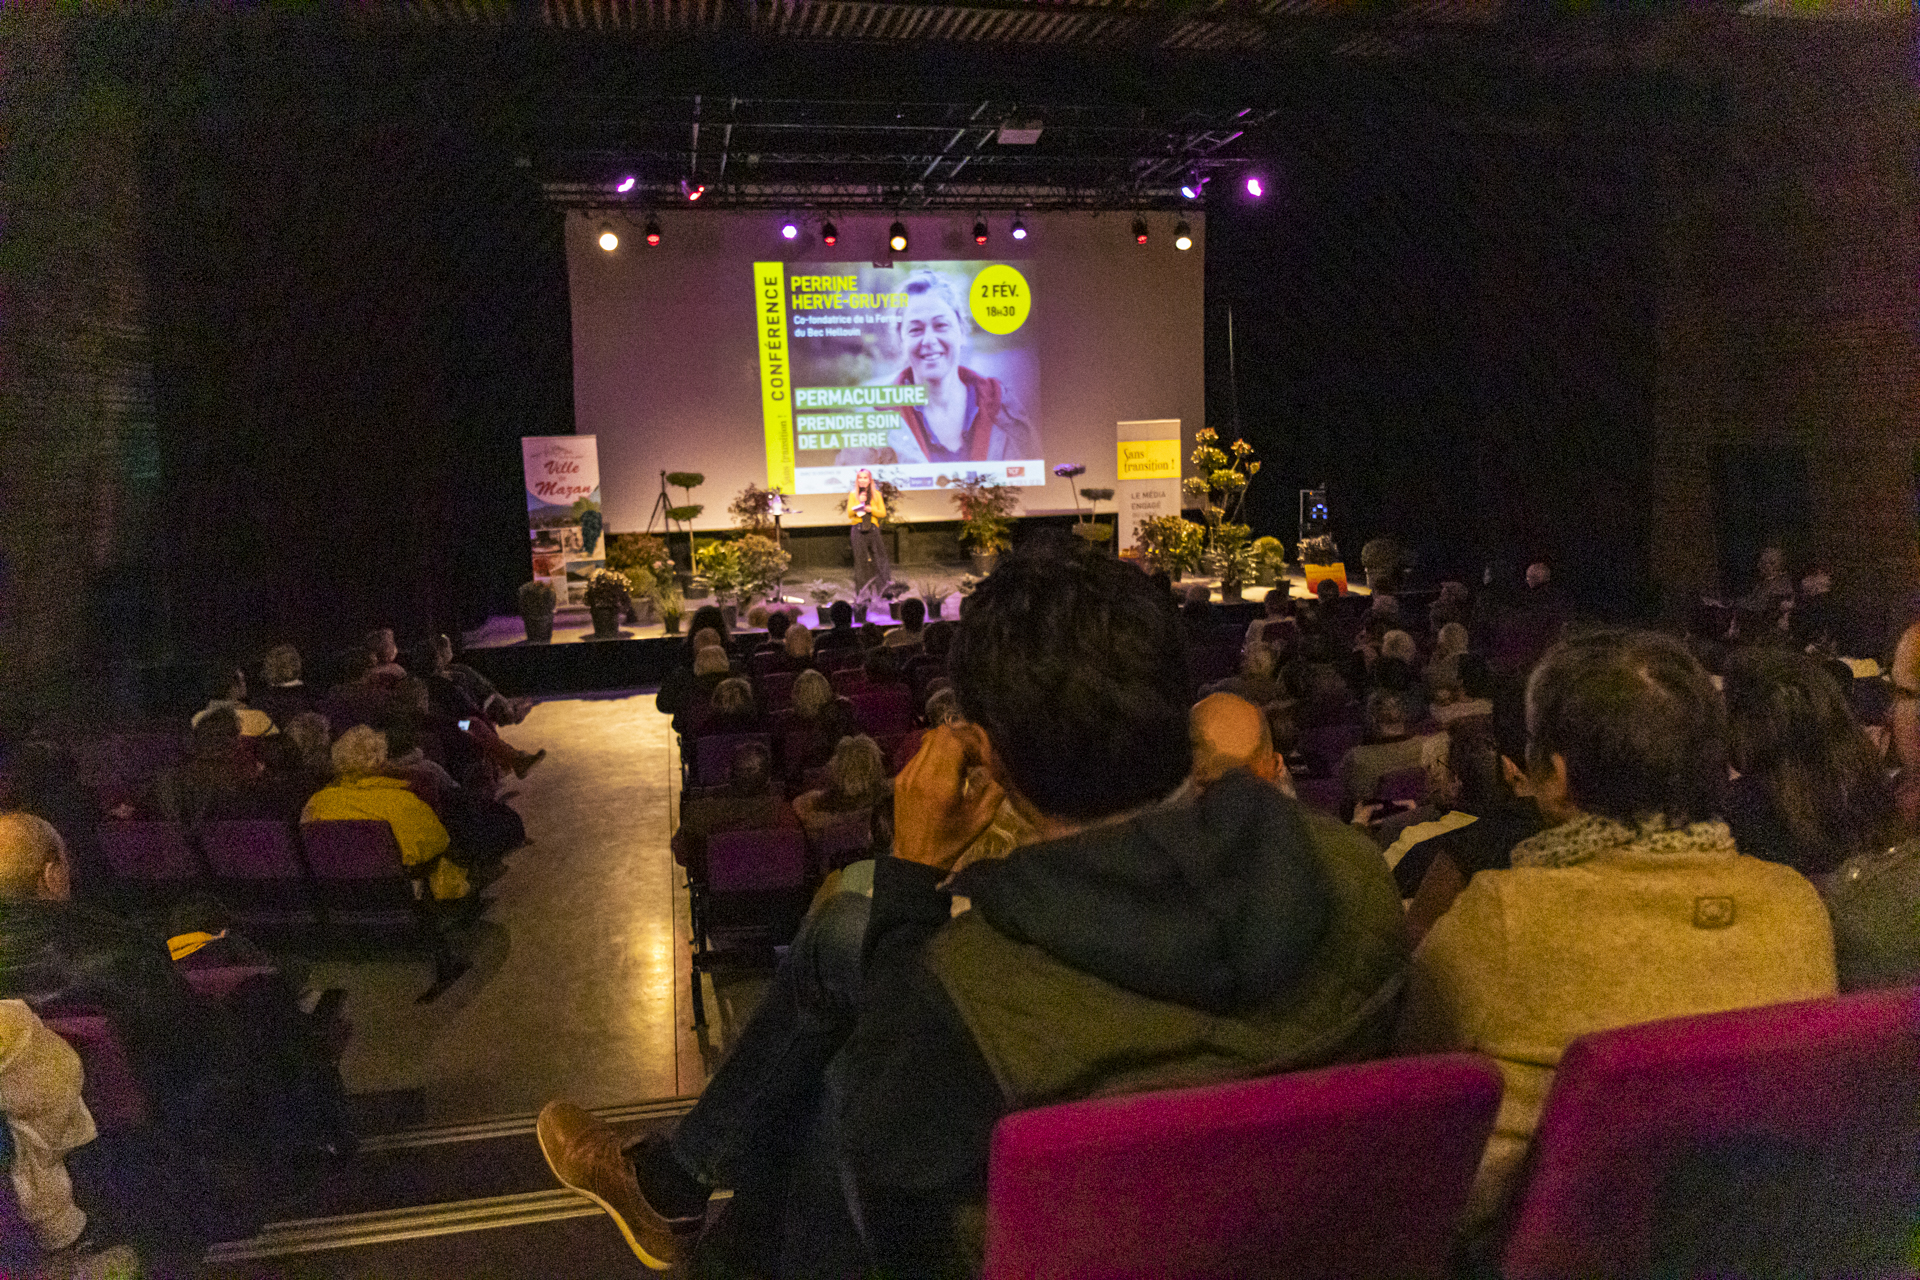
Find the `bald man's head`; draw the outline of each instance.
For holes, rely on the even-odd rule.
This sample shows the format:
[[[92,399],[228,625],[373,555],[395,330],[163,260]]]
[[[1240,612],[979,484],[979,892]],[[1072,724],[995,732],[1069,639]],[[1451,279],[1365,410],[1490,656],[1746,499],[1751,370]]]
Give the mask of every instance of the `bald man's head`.
[[[1194,756],[1193,781],[1203,789],[1235,769],[1245,768],[1266,781],[1277,782],[1285,770],[1275,751],[1267,720],[1259,708],[1242,698],[1228,693],[1216,693],[1201,700],[1190,711],[1190,730]]]
[[[69,883],[64,845],[58,833],[50,824],[30,813],[0,813],[0,900],[43,898],[65,899],[68,895]]]

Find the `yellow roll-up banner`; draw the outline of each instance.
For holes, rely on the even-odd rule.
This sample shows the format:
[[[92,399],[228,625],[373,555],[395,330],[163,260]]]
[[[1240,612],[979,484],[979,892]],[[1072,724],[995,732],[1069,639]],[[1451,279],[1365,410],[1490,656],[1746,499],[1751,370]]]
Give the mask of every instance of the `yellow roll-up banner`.
[[[753,265],[758,320],[757,341],[760,364],[768,487],[794,493],[794,458],[793,385],[786,319],[784,262],[760,262]]]

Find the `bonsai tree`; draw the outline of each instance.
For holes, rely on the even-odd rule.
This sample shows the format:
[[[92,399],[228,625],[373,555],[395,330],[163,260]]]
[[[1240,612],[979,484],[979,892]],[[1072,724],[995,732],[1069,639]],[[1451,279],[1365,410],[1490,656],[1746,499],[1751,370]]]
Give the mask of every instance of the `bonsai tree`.
[[[772,539],[756,533],[749,533],[730,544],[734,549],[738,577],[742,591],[748,596],[757,595],[769,598],[778,595],[779,585],[793,558]]]
[[[1181,516],[1168,514],[1141,521],[1137,529],[1137,545],[1140,556],[1155,569],[1175,575],[1198,568],[1204,551],[1206,532],[1202,526]]]
[[[1018,495],[1012,487],[998,483],[988,483],[975,474],[953,488],[953,501],[963,521],[958,540],[973,551],[983,555],[997,554],[1011,548],[1011,514],[1018,502]]]
[[[697,573],[697,551],[691,522],[704,511],[704,505],[691,503],[691,489],[704,484],[704,474],[695,472],[669,472],[665,477],[666,484],[686,490],[688,501],[680,506],[670,507],[667,511],[668,520],[685,525],[689,544],[689,566]]]
[[[620,571],[603,567],[594,571],[589,577],[585,593],[585,601],[590,609],[610,607],[624,608],[632,598],[633,584],[625,574]]]
[[[1113,499],[1115,490],[1109,488],[1083,488],[1078,491],[1080,497],[1088,498],[1090,505],[1085,522],[1076,522],[1073,533],[1087,541],[1097,543],[1110,541],[1116,532],[1112,526],[1099,523],[1097,516],[1097,508],[1100,501]]]
[[[1210,428],[1202,428],[1196,435],[1196,445],[1190,460],[1201,475],[1183,480],[1182,488],[1185,495],[1202,501],[1209,549],[1216,547],[1220,525],[1236,521],[1244,504],[1247,485],[1260,468],[1260,463],[1253,458],[1253,447],[1244,440],[1235,440],[1224,450],[1220,447],[1218,435]]]
[[[771,500],[775,492],[750,483],[730,502],[729,509],[738,527],[750,534],[772,534],[776,528],[774,519],[770,512]]]
[[[522,584],[518,591],[518,604],[522,619],[551,617],[557,606],[557,597],[553,587],[545,580],[535,579]]]

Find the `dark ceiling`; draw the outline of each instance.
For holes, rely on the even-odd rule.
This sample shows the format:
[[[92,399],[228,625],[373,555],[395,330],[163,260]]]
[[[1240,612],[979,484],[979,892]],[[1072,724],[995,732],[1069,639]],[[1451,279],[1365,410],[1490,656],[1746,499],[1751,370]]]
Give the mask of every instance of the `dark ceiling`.
[[[524,122],[526,160],[553,200],[580,207],[684,202],[686,183],[704,187],[709,207],[1174,207],[1182,185],[1230,177],[1303,146],[1336,146],[1343,126],[1462,130],[1585,145],[1659,145],[1663,134],[1686,136],[1706,113],[1718,37],[1773,12],[1771,0],[948,0],[349,0],[351,20],[390,36],[507,55],[537,97]],[[1035,124],[1037,140],[1013,141],[1003,127]]]

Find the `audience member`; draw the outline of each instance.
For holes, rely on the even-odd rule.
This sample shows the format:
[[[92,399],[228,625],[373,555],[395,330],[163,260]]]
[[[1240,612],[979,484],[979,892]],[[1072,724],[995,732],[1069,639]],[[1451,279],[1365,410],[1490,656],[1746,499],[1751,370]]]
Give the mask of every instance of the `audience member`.
[[[1723,712],[1707,675],[1677,641],[1649,633],[1603,632],[1558,644],[1532,673],[1527,691],[1528,784],[1552,827],[1514,849],[1513,868],[1479,873],[1426,935],[1416,952],[1400,1040],[1405,1051],[1477,1051],[1495,1058],[1507,1083],[1498,1119],[1470,1199],[1467,1222],[1483,1227],[1498,1213],[1520,1168],[1561,1053],[1572,1039],[1591,1032],[1652,1020],[1832,994],[1836,989],[1831,930],[1814,888],[1794,871],[1739,854],[1725,824],[1715,820],[1726,775]]]
[[[694,731],[700,734],[752,733],[763,730],[765,725],[757,707],[750,682],[740,677],[727,677],[715,686],[704,714],[695,716]],[[715,654],[717,650],[707,650],[702,655],[702,661]]]
[[[230,706],[202,712],[193,728],[188,759],[159,773],[152,787],[152,810],[167,820],[197,825],[210,817],[243,816],[238,800],[263,772],[259,759],[242,739],[236,714]]]
[[[399,662],[399,651],[392,628],[380,628],[367,633],[364,643],[367,652],[374,660],[372,675],[377,679],[389,681],[403,680],[408,674]]]
[[[1450,623],[1466,626],[1472,618],[1472,608],[1468,589],[1464,583],[1450,580],[1440,584],[1438,596],[1428,610],[1428,633],[1437,637],[1442,628]]]
[[[1828,875],[1853,855],[1889,847],[1909,835],[1895,808],[1892,791],[1873,747],[1855,719],[1844,694],[1816,659],[1784,649],[1751,647],[1734,651],[1726,665],[1725,690],[1730,762],[1740,775],[1730,787],[1725,815],[1742,854],[1784,864],[1808,876]]]
[[[814,658],[813,631],[803,624],[795,622],[786,631],[783,642],[783,656],[782,669],[796,673],[804,671],[813,666]]]
[[[1347,812],[1356,803],[1372,799],[1383,776],[1408,769],[1425,768],[1443,735],[1414,736],[1410,732],[1401,695],[1384,690],[1374,690],[1366,699],[1364,717],[1367,739],[1349,751],[1336,766],[1336,776],[1340,779]]]
[[[796,679],[792,694],[792,717],[780,743],[780,754],[790,786],[798,784],[806,771],[827,765],[841,738],[858,733],[850,700],[835,695],[825,675],[816,670],[803,671]]]
[[[1266,642],[1256,640],[1248,643],[1243,650],[1239,673],[1209,685],[1202,692],[1206,694],[1219,693],[1228,694],[1261,706],[1291,698],[1287,690],[1275,675],[1275,652]]]
[[[262,687],[253,693],[249,701],[253,708],[267,715],[273,724],[282,730],[294,716],[317,710],[319,703],[317,695],[302,679],[302,662],[298,649],[290,644],[280,644],[269,650],[262,659],[261,668]]]
[[[926,615],[926,606],[919,598],[910,596],[902,600],[897,607],[899,619],[902,625],[886,633],[882,644],[894,648],[919,648],[923,646],[925,637],[924,626]]]
[[[853,612],[851,604],[844,600],[834,600],[828,608],[826,614],[831,629],[814,636],[813,647],[816,652],[859,646],[859,637],[853,626]]]
[[[707,840],[711,835],[725,831],[765,829],[797,822],[789,808],[773,789],[771,755],[766,747],[754,741],[736,747],[730,760],[727,784],[717,792],[694,797],[683,805],[680,825],[672,837],[671,848],[677,861],[695,881],[704,881]]]
[[[905,665],[906,659],[899,648],[882,647],[868,651],[861,667],[866,688],[909,688],[910,682]]]
[[[82,1069],[78,1056],[22,999],[0,999],[0,1118],[11,1139],[10,1181],[20,1216],[42,1252],[69,1256],[49,1260],[41,1275],[81,1274],[81,1266],[93,1260],[96,1251],[81,1244],[89,1218],[76,1204],[64,1157],[99,1136],[93,1119],[81,1097]],[[90,1273],[105,1276],[101,1268]]]
[[[776,651],[780,650],[789,631],[794,622],[792,616],[783,609],[776,609],[769,612],[767,619],[767,638],[762,648]]]
[[[403,862],[437,902],[464,899],[472,889],[464,868],[447,856],[450,842],[446,829],[430,807],[410,791],[405,781],[388,773],[388,744],[384,735],[362,724],[343,732],[331,749],[336,781],[310,798],[301,815],[302,824],[339,820],[384,820],[393,831]]]
[[[275,732],[274,722],[268,715],[247,705],[247,686],[244,672],[237,668],[223,669],[214,674],[208,686],[209,699],[207,705],[192,717],[191,724],[196,727],[207,717],[223,710],[235,715],[238,734],[252,738]]]
[[[794,800],[794,808],[803,826],[812,833],[864,813],[867,817],[873,847],[878,853],[891,846],[893,786],[882,751],[871,737],[859,734],[841,738],[827,765],[827,787],[802,794]]]
[[[723,649],[730,653],[732,649],[732,634],[724,610],[716,604],[708,604],[697,608],[688,621],[689,636],[695,636],[704,631],[712,631]]]
[[[486,677],[469,665],[455,661],[454,646],[449,636],[437,633],[428,643],[429,670],[425,674],[430,680],[443,679],[455,686],[487,720],[496,725],[510,725],[520,723],[525,717],[529,704],[507,699]]]
[[[1268,640],[1267,633],[1269,625],[1284,621],[1291,622],[1294,616],[1292,600],[1287,586],[1283,583],[1268,589],[1262,604],[1262,615],[1249,623],[1245,638],[1247,643]]]
[[[1431,718],[1444,726],[1459,720],[1491,715],[1493,710],[1491,695],[1495,682],[1491,667],[1483,655],[1468,652],[1454,655],[1431,665],[1428,683],[1433,700],[1428,713]]]
[[[383,720],[390,712],[395,682],[381,674],[375,656],[363,648],[356,648],[343,655],[340,665],[340,681],[328,690],[322,709],[328,720],[331,730],[336,736],[357,725],[369,725]]]
[[[952,654],[954,680],[968,723],[932,731],[898,783],[896,854],[876,863],[862,1010],[850,1039],[795,1040],[756,1066],[751,1092],[723,1085],[744,1104],[726,1114],[698,1106],[669,1139],[646,1142],[630,1163],[613,1132],[576,1107],[551,1103],[539,1122],[542,1146],[562,1183],[589,1191],[622,1222],[630,1245],[659,1266],[682,1251],[674,1230],[697,1226],[711,1185],[734,1186],[733,1215],[757,1199],[778,1274],[821,1274],[873,1265],[899,1275],[948,1270],[977,1245],[987,1146],[994,1124],[1011,1109],[1093,1093],[1166,1087],[1312,1065],[1369,1050],[1392,995],[1360,977],[1339,930],[1342,895],[1301,833],[1299,811],[1272,787],[1237,771],[1185,803],[1191,760],[1182,638],[1174,611],[1133,568],[1106,558],[1010,558],[972,594]],[[943,890],[952,865],[1006,801],[1029,818],[1045,842],[965,869]],[[844,1184],[860,1205],[866,1250],[844,1207],[830,1210]],[[821,1208],[778,1220],[790,1189]],[[956,894],[972,908],[948,922]],[[1378,945],[1399,947],[1397,926]]]

